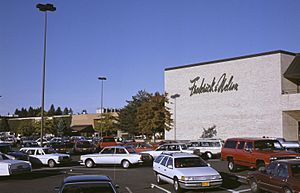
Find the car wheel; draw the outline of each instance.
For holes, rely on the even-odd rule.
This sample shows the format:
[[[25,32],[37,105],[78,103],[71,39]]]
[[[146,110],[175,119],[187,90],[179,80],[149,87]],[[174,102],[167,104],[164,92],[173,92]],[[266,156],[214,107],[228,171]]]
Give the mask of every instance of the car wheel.
[[[292,190],[290,188],[286,187],[284,189],[283,187],[283,192],[286,193],[292,193]]]
[[[54,160],[50,159],[48,162],[48,166],[51,168],[53,168],[56,164]]]
[[[173,187],[176,193],[182,193],[183,191],[183,190],[180,186],[178,179],[176,177],[174,178]]]
[[[212,159],[213,156],[211,152],[206,152],[206,156],[208,159]]]
[[[237,168],[236,164],[235,164],[233,159],[230,159],[228,162],[228,168],[230,172],[236,172]]]
[[[255,193],[259,193],[260,191],[259,185],[258,184],[256,180],[255,179],[251,179],[250,181],[250,185],[249,183],[252,192]]]
[[[158,185],[162,184],[162,182],[158,173],[156,173],[156,181]]]
[[[130,164],[131,163],[127,160],[123,160],[121,164],[123,168],[127,169],[128,167],[129,169]]]
[[[87,159],[85,162],[85,166],[88,168],[90,168],[94,167],[94,161],[91,159]]]

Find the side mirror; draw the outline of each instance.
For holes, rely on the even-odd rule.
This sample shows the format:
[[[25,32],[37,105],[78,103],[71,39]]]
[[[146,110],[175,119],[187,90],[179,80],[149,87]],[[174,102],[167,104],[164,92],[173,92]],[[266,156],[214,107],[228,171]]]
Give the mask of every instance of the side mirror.
[[[209,163],[206,164],[208,165],[206,166],[211,167],[211,164]]]
[[[173,166],[172,165],[168,165],[167,168],[172,169],[173,169]]]
[[[119,189],[121,187],[117,184],[115,184],[115,188]]]

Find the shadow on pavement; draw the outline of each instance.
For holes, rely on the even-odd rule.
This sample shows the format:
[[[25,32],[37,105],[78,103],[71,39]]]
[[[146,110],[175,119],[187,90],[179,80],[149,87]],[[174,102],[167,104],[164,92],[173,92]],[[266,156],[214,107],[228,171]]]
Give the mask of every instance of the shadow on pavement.
[[[0,177],[0,181],[9,180],[30,180],[34,179],[50,177],[50,176],[61,175],[65,173],[60,170],[49,170],[47,171],[36,171],[29,173],[25,174],[21,174],[17,175],[9,176]]]

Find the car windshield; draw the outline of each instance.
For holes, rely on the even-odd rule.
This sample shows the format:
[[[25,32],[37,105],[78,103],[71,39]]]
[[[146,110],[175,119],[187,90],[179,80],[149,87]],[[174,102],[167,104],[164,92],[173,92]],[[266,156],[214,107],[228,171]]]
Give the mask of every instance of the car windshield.
[[[64,186],[62,193],[101,193],[115,193],[115,192],[112,187],[110,183],[77,183],[75,184],[69,184]]]
[[[292,164],[291,166],[292,176],[295,177],[300,178],[300,164]]]
[[[196,167],[207,167],[207,165],[201,158],[197,157],[185,157],[183,158],[175,158],[175,168],[179,168]]]
[[[0,160],[8,160],[10,159],[6,156],[2,154],[0,154]]]
[[[282,150],[284,149],[282,145],[276,140],[258,140],[260,141],[255,141],[254,144],[256,150]]]
[[[127,149],[127,151],[131,154],[136,154],[136,151],[134,150],[135,149],[129,146],[125,148]]]
[[[45,149],[43,149],[44,153],[47,154],[52,154],[57,152],[53,149],[49,148]]]

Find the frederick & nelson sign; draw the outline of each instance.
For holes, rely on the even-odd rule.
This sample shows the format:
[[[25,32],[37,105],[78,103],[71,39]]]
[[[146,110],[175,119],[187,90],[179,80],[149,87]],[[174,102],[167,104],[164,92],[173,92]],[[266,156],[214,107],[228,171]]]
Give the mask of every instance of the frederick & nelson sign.
[[[190,96],[197,94],[206,93],[216,92],[220,93],[230,91],[237,91],[238,89],[238,84],[233,81],[234,76],[227,77],[226,73],[224,73],[218,78],[214,77],[210,82],[205,80],[205,78],[202,78],[201,84],[200,81],[200,77],[198,76],[191,80],[190,79],[190,83],[193,85],[190,87],[189,88],[190,92]]]

